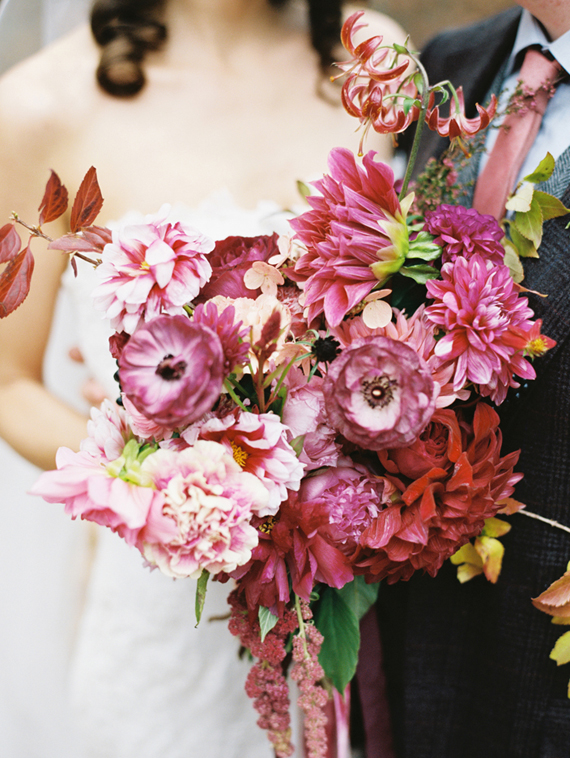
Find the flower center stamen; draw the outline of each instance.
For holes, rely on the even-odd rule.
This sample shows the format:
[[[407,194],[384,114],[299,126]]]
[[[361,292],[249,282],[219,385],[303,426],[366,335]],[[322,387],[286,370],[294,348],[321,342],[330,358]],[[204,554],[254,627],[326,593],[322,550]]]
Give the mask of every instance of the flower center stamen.
[[[233,457],[236,462],[242,468],[244,468],[248,458],[249,454],[242,448],[233,441],[231,441],[231,445],[233,452]]]
[[[273,528],[278,521],[278,515],[270,516],[258,527],[260,531],[266,534],[270,534]]]
[[[158,365],[155,372],[158,375],[166,381],[173,381],[181,379],[187,367],[186,361],[179,359],[174,359],[173,354],[167,354]]]
[[[371,408],[382,408],[389,404],[393,398],[394,391],[397,387],[398,383],[396,379],[392,379],[386,375],[373,377],[371,380],[362,380],[362,393],[365,400]]]

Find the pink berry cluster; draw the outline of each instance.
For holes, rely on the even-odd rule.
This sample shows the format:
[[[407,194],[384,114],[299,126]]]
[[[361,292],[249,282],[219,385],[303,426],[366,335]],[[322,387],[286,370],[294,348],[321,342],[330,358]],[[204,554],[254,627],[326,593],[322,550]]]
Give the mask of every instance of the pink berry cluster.
[[[268,738],[274,747],[276,758],[286,758],[295,752],[291,742],[291,721],[289,711],[290,702],[288,686],[284,673],[283,662],[287,654],[285,644],[288,637],[297,627],[298,621],[294,611],[286,609],[283,616],[262,642],[259,621],[252,622],[248,617],[247,606],[235,589],[228,598],[232,610],[229,625],[230,632],[239,637],[242,645],[250,650],[252,654],[259,659],[249,671],[245,687],[247,695],[254,700],[254,706],[260,715],[257,723],[260,728],[267,730]]]
[[[291,673],[291,678],[297,682],[300,692],[298,704],[305,714],[304,723],[307,758],[327,758],[327,737],[325,728],[327,720],[323,710],[328,700],[327,691],[317,683],[324,678],[324,671],[318,661],[318,657],[324,637],[312,623],[304,626],[304,632],[294,637],[293,642],[293,657],[294,663]],[[312,617],[312,612],[308,604],[302,600],[301,605],[303,620],[308,622]]]

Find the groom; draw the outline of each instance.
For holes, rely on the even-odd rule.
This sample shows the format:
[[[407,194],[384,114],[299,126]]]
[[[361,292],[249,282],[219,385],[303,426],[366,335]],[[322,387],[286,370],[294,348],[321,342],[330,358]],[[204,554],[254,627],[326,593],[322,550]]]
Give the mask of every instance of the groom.
[[[503,540],[506,549],[502,574],[495,586],[478,577],[461,587],[455,576],[456,568],[447,562],[436,579],[415,575],[410,582],[381,587],[378,606],[397,758],[570,758],[570,701],[567,696],[570,665],[559,668],[548,656],[555,642],[568,627],[551,625],[549,617],[536,610],[530,602],[565,571],[570,558],[570,534],[517,514],[510,519],[512,530]],[[514,494],[529,510],[570,527],[570,230],[566,229],[570,216],[546,222],[539,258],[525,260],[525,286],[549,297],[528,296],[537,318],[543,318],[543,332],[557,341],[557,347],[535,362],[538,379],[515,393],[502,410],[503,452],[522,449],[518,469],[526,475]],[[570,0],[521,0],[520,6],[467,29],[444,33],[429,44],[421,57],[432,83],[445,79],[464,88],[469,116],[477,115],[473,106],[516,82],[524,52],[530,44],[548,50],[566,72],[570,71]],[[533,149],[542,159],[548,150],[558,159],[555,173],[543,188],[570,204],[570,83],[563,79],[549,103]],[[422,143],[420,162],[441,154],[446,142],[430,131]]]

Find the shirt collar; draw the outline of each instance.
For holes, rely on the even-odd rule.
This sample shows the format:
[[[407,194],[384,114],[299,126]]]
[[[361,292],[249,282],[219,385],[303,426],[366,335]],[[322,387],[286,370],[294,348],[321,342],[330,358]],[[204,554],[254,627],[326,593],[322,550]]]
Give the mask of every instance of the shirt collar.
[[[532,16],[528,10],[523,9],[515,42],[509,60],[507,71],[512,74],[516,70],[515,65],[518,54],[526,48],[532,45],[537,45],[544,50],[548,50],[566,71],[570,73],[570,30],[554,41],[550,41],[538,21]]]

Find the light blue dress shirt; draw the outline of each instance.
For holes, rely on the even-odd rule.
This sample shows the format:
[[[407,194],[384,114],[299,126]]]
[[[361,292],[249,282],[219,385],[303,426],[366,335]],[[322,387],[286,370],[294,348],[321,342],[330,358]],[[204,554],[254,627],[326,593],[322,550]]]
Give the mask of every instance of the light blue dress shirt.
[[[518,179],[532,172],[549,151],[556,160],[570,145],[570,81],[568,77],[557,86],[555,94],[549,102],[537,136],[523,164]],[[520,71],[518,54],[530,45],[538,45],[544,50],[548,50],[566,72],[570,72],[570,30],[554,41],[549,40],[542,27],[532,15],[525,9],[522,14],[513,49],[507,63],[506,76],[499,102],[498,111],[504,111],[520,77]],[[486,144],[486,154],[482,155],[479,167],[479,173],[484,166],[498,134],[498,128],[489,128]],[[497,118],[492,124],[497,125],[501,123]]]

